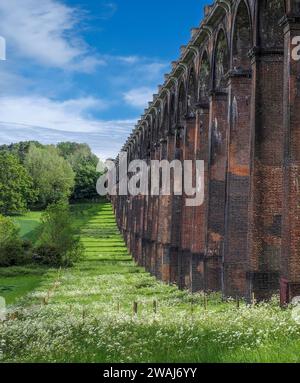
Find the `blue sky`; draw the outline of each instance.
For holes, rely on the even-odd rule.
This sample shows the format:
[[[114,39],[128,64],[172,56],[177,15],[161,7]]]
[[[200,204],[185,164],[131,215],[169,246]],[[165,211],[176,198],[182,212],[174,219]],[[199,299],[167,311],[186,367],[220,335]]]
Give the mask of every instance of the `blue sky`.
[[[157,90],[157,86],[163,82],[163,74],[170,72],[170,62],[178,58],[180,45],[188,43],[191,28],[199,25],[202,18],[204,2],[199,0],[24,0],[12,0],[0,2],[0,35],[7,40],[7,61],[0,61],[0,144],[33,139],[39,140],[44,143],[54,143],[67,140],[82,142],[87,142],[102,159],[116,155],[152,96]]]

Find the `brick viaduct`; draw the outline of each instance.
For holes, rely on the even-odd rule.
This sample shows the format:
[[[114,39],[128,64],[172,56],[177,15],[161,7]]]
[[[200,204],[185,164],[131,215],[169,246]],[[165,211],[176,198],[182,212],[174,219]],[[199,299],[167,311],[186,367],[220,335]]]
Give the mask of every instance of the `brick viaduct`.
[[[216,0],[213,5],[205,7],[205,18],[198,28],[192,29],[190,42],[181,48],[180,60],[172,63],[172,70],[139,121],[122,150],[128,153],[129,161],[136,159],[153,160],[200,159],[205,161],[205,203],[199,207],[186,207],[185,196],[162,196],[112,197],[118,224],[136,261],[159,279],[194,291],[221,291],[224,296],[240,296],[249,299],[254,293],[258,299],[264,299],[280,291],[282,303],[288,302],[293,297],[300,294],[300,61],[292,59],[293,38],[300,35],[300,0]]]

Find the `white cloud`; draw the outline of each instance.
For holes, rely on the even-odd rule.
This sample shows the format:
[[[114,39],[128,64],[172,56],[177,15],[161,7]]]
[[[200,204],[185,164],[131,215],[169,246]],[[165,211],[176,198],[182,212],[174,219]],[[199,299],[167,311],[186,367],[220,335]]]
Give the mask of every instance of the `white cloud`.
[[[21,0],[11,0],[9,1],[1,1],[0,6],[0,32],[6,39],[10,52],[13,52],[20,57],[33,59],[40,64],[50,67],[61,68],[67,70],[88,71],[92,71],[99,65],[103,65],[103,60],[90,55],[89,48],[84,42],[74,34],[74,30],[80,21],[80,13],[74,8],[69,7],[56,0]]]
[[[44,128],[63,131],[91,132],[96,130],[100,127],[98,121],[89,117],[90,112],[94,110],[103,110],[107,105],[101,100],[90,97],[88,98],[68,100],[61,102],[39,97],[0,97],[0,119],[3,123]]]
[[[152,88],[142,87],[140,88],[133,89],[123,94],[124,100],[125,100],[127,104],[131,105],[131,106],[139,108],[142,107],[146,108],[148,102],[152,100],[153,99],[153,95],[155,92]]]
[[[137,120],[113,120],[105,121],[91,117],[90,114],[96,110],[102,110],[107,107],[106,103],[101,100],[93,98],[72,99],[64,101],[56,101],[45,98],[35,97],[1,97],[0,102],[0,144],[15,142],[22,140],[38,140],[43,143],[55,143],[68,140],[88,143],[96,153],[104,159],[108,157],[112,157],[116,156],[122,144],[128,136]]]
[[[135,56],[133,55],[131,56],[119,56],[113,57],[115,56],[109,56],[113,59],[115,59],[123,63],[128,64],[136,64],[142,61],[142,58],[138,57],[140,56]]]
[[[163,81],[163,79],[162,74],[163,76],[164,71],[167,71],[169,67],[169,64],[164,63],[153,60],[152,62],[145,62],[143,66],[137,67],[137,72],[143,75],[144,79],[148,81],[154,81],[158,79],[158,78],[162,78]]]

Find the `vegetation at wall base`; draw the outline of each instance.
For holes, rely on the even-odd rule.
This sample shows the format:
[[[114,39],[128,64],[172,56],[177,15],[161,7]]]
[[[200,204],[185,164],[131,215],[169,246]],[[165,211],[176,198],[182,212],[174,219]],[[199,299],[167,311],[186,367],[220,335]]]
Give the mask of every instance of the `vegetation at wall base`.
[[[71,207],[75,226],[85,249],[83,258],[70,269],[35,269],[40,279],[39,285],[9,308],[9,320],[0,324],[0,354],[3,362],[175,362],[300,362],[300,326],[292,317],[292,308],[280,309],[277,296],[270,302],[250,306],[240,301],[239,308],[235,300],[223,301],[219,294],[192,294],[161,283],[134,263],[129,255],[116,225],[110,204],[103,202],[99,204],[78,204]],[[12,275],[16,275],[18,268],[12,268]],[[21,267],[22,272],[29,272],[25,267]]]

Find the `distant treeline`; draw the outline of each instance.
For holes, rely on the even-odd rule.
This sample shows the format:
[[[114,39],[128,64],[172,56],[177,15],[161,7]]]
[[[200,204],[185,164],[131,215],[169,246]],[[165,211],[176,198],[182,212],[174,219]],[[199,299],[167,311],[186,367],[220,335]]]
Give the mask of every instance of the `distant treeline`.
[[[65,199],[74,202],[81,200],[94,199],[98,197],[96,190],[96,183],[100,174],[96,170],[98,162],[98,157],[93,153],[88,145],[69,142],[63,142],[56,145],[44,145],[35,141],[29,141],[0,146],[0,214],[8,215],[21,213],[29,209],[44,209],[49,205]]]

